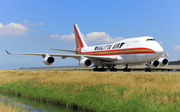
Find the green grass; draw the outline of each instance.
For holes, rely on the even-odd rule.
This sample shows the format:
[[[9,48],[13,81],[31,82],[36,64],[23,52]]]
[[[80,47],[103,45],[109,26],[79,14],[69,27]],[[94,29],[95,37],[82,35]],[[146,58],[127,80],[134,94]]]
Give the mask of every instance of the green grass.
[[[140,90],[134,91],[134,95],[130,96],[129,98],[125,98],[124,95],[125,92],[130,91],[130,88],[119,86],[115,86],[107,84],[90,85],[88,84],[81,85],[77,83],[52,83],[44,85],[45,84],[32,80],[28,80],[30,81],[18,82],[10,84],[4,84],[0,85],[0,90],[2,90],[12,92],[18,94],[24,95],[45,101],[50,101],[57,102],[72,106],[79,106],[79,107],[91,110],[102,111],[115,111],[113,112],[120,111],[142,112],[163,111],[180,111],[179,104],[179,102],[174,102],[173,104],[169,103],[149,103],[151,102],[147,98],[152,96],[156,93],[157,94],[159,94],[157,90],[152,90],[149,92],[144,93],[139,95],[138,94]],[[170,91],[169,90],[169,94],[170,98],[172,96]]]
[[[154,112],[175,111],[180,111],[180,97],[179,80],[180,78],[179,73],[158,73],[154,74],[146,73],[126,73],[120,72],[116,73],[106,72],[108,73],[90,72],[79,71],[61,72],[56,71],[54,72],[44,72],[40,71],[36,72],[24,71],[5,71],[0,74],[0,90],[6,91],[29,97],[33,97],[39,100],[46,102],[50,101],[69,106],[76,108],[78,107],[80,108],[97,111],[111,111],[118,112],[116,111],[145,112]]]

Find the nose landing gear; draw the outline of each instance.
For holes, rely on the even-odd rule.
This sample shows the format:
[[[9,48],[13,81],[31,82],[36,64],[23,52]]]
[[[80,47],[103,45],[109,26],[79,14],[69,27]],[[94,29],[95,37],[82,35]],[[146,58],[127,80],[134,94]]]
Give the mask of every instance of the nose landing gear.
[[[145,68],[145,72],[151,72],[151,67],[150,69],[149,64],[146,64],[147,68]]]

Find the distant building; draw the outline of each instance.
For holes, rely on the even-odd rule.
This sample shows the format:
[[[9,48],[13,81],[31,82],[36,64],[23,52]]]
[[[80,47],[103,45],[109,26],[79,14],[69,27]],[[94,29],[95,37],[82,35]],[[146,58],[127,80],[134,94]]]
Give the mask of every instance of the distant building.
[[[170,61],[168,65],[180,65],[180,61]]]

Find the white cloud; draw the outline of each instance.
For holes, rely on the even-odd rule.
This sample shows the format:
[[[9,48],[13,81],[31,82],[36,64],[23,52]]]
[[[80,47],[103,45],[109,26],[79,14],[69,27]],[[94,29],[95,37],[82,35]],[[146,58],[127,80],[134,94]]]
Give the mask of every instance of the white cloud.
[[[30,27],[28,26],[34,26],[34,24],[29,22],[29,20],[24,20],[22,21],[23,25]]]
[[[82,35],[87,43],[100,44],[112,43],[125,39],[124,37],[118,37],[114,38],[109,36],[109,35],[104,32],[90,32],[92,33],[88,33],[87,35],[82,34]],[[50,37],[52,38],[56,38],[58,40],[73,41],[75,40],[75,35],[73,34],[68,35],[64,35],[60,36],[59,34],[54,35],[52,33]]]
[[[35,23],[37,24],[29,22],[29,20],[23,20],[22,23],[27,26],[31,26],[40,25],[44,25],[44,23],[40,22],[41,23],[37,22]]]
[[[44,25],[44,23],[40,22],[39,24],[38,22],[35,24],[40,25]]]
[[[29,20],[23,20],[24,23],[29,23]]]
[[[4,26],[1,22],[0,24],[0,28],[2,28]]]
[[[17,35],[22,35],[27,36],[27,32],[29,29],[29,28],[23,25],[18,23],[13,23],[13,22],[7,25],[2,25],[4,24],[0,23],[0,35],[2,36]]]
[[[95,43],[96,44],[100,44],[113,43],[119,41],[126,38],[122,37],[118,37],[114,38],[109,36],[109,35],[104,32],[92,32],[90,33],[89,33],[85,36],[85,40],[88,42]]]
[[[62,35],[60,39],[61,40],[66,40],[70,41],[75,40],[75,35],[73,34],[69,34],[71,35]]]
[[[58,34],[54,35],[55,34],[51,34],[50,37],[53,38],[59,38],[62,37]]]
[[[73,34],[68,35],[64,35],[60,36],[59,34],[53,35],[55,34],[51,34],[50,37],[52,38],[56,38],[57,40],[61,40],[70,41],[75,40],[75,35]]]
[[[164,43],[160,41],[157,43],[162,44]]]
[[[24,36],[28,36],[27,31],[35,31],[35,29],[29,29],[29,27],[36,25],[44,25],[44,23],[40,22],[41,23],[36,22],[36,24],[28,22],[30,21],[28,20],[23,20],[22,23],[16,23],[12,22],[6,25],[2,25],[4,24],[0,23],[0,36],[17,36],[21,35]]]
[[[180,52],[180,45],[178,46],[173,47],[173,50],[179,50]]]

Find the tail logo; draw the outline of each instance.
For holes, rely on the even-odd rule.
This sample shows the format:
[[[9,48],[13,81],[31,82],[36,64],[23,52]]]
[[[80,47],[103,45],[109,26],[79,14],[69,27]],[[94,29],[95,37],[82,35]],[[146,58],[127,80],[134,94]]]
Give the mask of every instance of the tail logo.
[[[86,42],[85,44],[84,38],[83,38],[81,33],[79,29],[77,24],[74,24],[74,28],[75,38],[76,44],[76,48],[77,52],[80,48],[85,47],[87,47]]]

